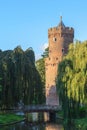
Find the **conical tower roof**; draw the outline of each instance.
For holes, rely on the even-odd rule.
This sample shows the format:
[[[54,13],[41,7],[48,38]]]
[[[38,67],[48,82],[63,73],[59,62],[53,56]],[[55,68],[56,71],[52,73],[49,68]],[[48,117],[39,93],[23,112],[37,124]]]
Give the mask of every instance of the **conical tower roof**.
[[[61,27],[65,28],[65,26],[62,20],[62,16],[60,16],[60,22],[57,27]]]

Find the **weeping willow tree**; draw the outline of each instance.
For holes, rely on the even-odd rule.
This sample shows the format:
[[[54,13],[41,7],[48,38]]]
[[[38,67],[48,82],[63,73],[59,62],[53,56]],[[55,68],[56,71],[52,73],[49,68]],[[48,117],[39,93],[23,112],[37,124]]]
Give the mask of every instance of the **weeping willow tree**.
[[[3,108],[10,108],[15,106],[21,101],[25,104],[29,105],[30,104],[39,104],[43,103],[43,97],[40,95],[44,95],[43,94],[41,83],[41,79],[39,74],[35,66],[35,61],[34,50],[33,52],[32,48],[29,48],[25,51],[24,52],[20,46],[17,46],[14,50],[0,51],[0,77],[2,77],[2,80],[0,80],[0,83],[2,87],[2,91],[0,93],[0,107]]]
[[[80,42],[76,42],[75,44],[71,44],[69,48],[69,53],[64,57],[62,62],[59,65],[58,69],[57,84],[57,89],[62,107],[64,115],[64,119],[68,119],[70,120],[72,118],[76,118],[80,116],[80,110],[81,106],[87,106],[87,41],[86,41],[82,43]]]

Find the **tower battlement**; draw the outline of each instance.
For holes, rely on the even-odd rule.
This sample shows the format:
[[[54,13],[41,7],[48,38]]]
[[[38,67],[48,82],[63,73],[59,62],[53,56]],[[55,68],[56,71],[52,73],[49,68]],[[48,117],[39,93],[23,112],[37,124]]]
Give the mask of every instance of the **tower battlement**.
[[[69,34],[73,36],[74,38],[74,29],[71,27],[55,27],[48,29],[48,38],[50,35],[59,34]]]

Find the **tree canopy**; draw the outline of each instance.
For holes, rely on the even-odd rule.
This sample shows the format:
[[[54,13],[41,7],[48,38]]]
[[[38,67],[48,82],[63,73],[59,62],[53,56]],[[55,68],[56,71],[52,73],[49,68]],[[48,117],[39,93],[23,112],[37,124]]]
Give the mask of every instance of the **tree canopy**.
[[[44,58],[42,58],[37,61],[36,62],[36,67],[40,75],[41,79],[42,86],[43,90],[43,94],[44,102],[45,104],[45,63]]]
[[[41,56],[44,58],[48,57],[49,53],[49,47],[47,47]]]
[[[42,56],[42,58],[36,61],[36,67],[40,75],[43,89],[43,90],[44,104],[46,102],[45,99],[46,101],[45,97],[46,99],[45,94],[45,58],[48,57],[49,53],[49,47],[47,47],[41,56]]]
[[[57,82],[57,89],[64,113],[64,116],[65,118],[68,117],[70,118],[71,116],[76,117],[80,116],[79,113],[80,115],[79,111],[81,106],[87,106],[87,41],[81,43],[81,42],[78,41],[74,44],[72,44],[70,45],[68,54],[64,57],[62,62],[59,64],[58,69],[58,74],[56,84]]]
[[[24,52],[20,46],[17,46],[14,50],[0,51],[0,78],[1,76],[0,84],[2,87],[2,91],[0,91],[0,106],[3,108],[8,108],[16,106],[21,100],[25,104],[39,104],[43,103],[42,96],[42,92],[41,79],[39,74],[37,70],[36,71],[35,63],[35,59],[34,52],[32,48],[29,48],[25,51]]]

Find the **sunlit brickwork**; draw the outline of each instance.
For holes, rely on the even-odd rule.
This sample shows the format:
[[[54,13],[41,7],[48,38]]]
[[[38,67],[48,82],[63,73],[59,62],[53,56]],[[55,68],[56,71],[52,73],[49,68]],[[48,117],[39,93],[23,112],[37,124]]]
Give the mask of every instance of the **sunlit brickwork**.
[[[49,105],[59,105],[59,101],[56,91],[56,84],[55,80],[56,82],[57,71],[59,62],[63,61],[62,60],[63,55],[66,55],[68,51],[69,44],[72,43],[73,43],[74,33],[74,29],[70,27],[65,27],[64,23],[62,21],[62,17],[59,24],[57,27],[50,28],[48,31],[49,48],[49,55],[45,60],[45,68],[46,84],[46,104]]]

